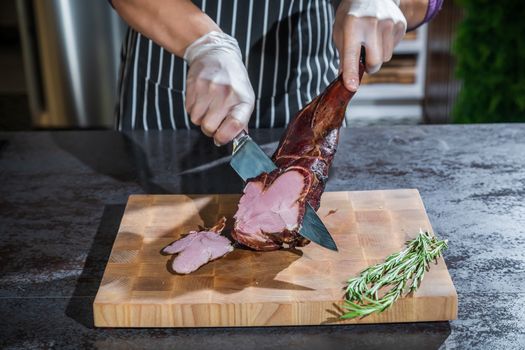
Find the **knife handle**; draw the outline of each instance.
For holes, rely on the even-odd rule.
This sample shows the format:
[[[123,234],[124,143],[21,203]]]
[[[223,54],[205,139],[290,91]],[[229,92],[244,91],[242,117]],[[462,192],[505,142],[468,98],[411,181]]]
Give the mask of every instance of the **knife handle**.
[[[235,154],[238,149],[243,145],[246,140],[250,138],[246,130],[243,129],[233,140],[233,149],[232,154]]]

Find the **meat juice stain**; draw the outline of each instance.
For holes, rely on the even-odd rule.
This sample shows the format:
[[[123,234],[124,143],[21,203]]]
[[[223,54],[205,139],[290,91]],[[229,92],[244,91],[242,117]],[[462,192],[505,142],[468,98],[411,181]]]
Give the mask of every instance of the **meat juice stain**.
[[[325,218],[331,215],[336,213],[338,210],[339,209],[331,209],[325,216]]]

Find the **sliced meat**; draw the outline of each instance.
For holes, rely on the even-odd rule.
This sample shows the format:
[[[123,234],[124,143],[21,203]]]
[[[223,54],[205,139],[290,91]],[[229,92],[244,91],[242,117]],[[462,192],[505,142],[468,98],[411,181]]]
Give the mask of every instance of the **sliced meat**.
[[[232,251],[233,247],[230,240],[220,234],[225,226],[226,219],[223,217],[215,226],[209,229],[203,229],[200,231],[192,231],[184,237],[172,243],[161,251],[166,254],[179,254],[172,260],[172,269],[176,272],[182,274],[188,274],[196,270],[210,261],[221,257]]]
[[[279,241],[291,244],[294,239],[293,232],[299,229],[299,224],[302,220],[305,208],[304,204],[310,183],[308,179],[308,174],[304,174],[304,169],[289,168],[284,172],[275,171],[269,174],[265,173],[258,177],[256,181],[249,181],[240,200],[238,210],[234,217],[236,221],[235,232],[235,239],[247,246],[260,250],[274,250],[280,247]]]
[[[310,204],[316,211],[319,207],[321,198],[328,176],[328,172],[337,148],[339,133],[344,118],[347,105],[354,93],[347,90],[344,86],[342,77],[338,77],[325,91],[297,113],[284,133],[277,149],[272,158],[278,169],[268,174],[264,173],[248,181],[244,189],[244,193],[240,200],[238,210],[234,217],[235,221],[232,237],[237,241],[256,250],[276,250],[287,244],[292,247],[305,245],[310,242],[298,234],[302,224],[306,203]],[[360,67],[360,79],[365,69],[361,62]]]

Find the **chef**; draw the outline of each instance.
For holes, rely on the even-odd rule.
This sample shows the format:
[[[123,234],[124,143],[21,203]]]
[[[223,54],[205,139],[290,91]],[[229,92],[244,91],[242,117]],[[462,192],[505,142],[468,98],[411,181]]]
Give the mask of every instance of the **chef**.
[[[123,45],[117,111],[117,128],[121,130],[184,129],[200,127],[203,133],[213,138],[216,145],[228,144],[243,128],[284,127],[295,113],[319,93],[341,72],[346,87],[353,92],[358,88],[358,68],[361,46],[366,48],[366,69],[369,74],[377,72],[383,63],[390,60],[394,49],[406,32],[428,21],[438,12],[443,0],[226,0],[113,0],[112,5],[130,27]]]

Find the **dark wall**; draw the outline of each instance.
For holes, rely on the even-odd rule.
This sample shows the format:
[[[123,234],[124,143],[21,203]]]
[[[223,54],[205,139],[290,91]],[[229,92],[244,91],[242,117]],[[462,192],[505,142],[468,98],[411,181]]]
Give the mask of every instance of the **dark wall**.
[[[19,31],[18,27],[16,7],[16,0],[2,0],[0,3],[0,130],[22,130],[31,128],[31,119],[25,81]]]
[[[427,123],[447,123],[451,122],[452,109],[457,95],[460,88],[460,83],[454,78],[454,68],[455,70],[454,58],[451,52],[453,38],[458,24],[462,17],[462,10],[451,0],[445,0],[441,11],[428,25],[427,70],[425,92],[425,98],[423,103],[424,113],[424,121]]]

